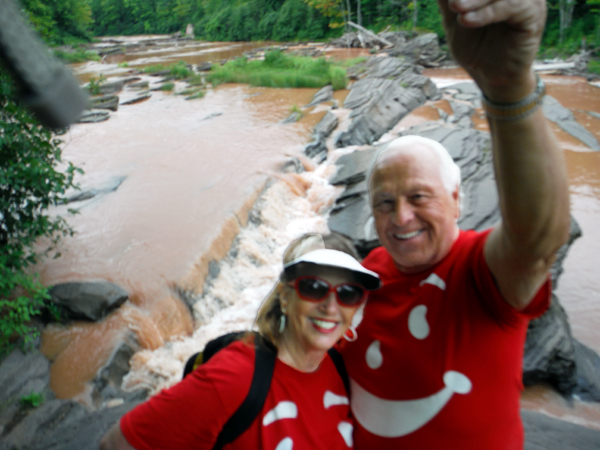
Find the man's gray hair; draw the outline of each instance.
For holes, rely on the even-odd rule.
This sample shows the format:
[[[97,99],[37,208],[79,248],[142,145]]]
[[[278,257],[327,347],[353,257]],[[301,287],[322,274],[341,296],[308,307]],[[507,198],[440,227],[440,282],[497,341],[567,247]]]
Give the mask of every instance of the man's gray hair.
[[[461,178],[460,167],[454,161],[444,146],[434,140],[424,137],[416,135],[408,135],[397,138],[390,142],[386,148],[379,153],[375,165],[381,156],[390,151],[397,150],[404,148],[409,148],[415,144],[420,144],[432,150],[436,155],[440,163],[440,172],[442,183],[450,195],[461,185]]]

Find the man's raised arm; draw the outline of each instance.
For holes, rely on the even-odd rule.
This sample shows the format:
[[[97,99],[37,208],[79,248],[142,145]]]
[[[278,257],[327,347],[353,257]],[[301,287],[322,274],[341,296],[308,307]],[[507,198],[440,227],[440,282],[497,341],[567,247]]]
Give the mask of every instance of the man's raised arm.
[[[546,0],[438,0],[443,16],[449,45],[454,57],[471,75],[484,95],[483,101],[489,120],[502,221],[490,235],[486,243],[485,258],[505,299],[517,309],[526,308],[546,278],[556,251],[567,240],[570,220],[567,175],[561,151],[539,105],[543,91],[531,67],[538,50],[546,18]]]

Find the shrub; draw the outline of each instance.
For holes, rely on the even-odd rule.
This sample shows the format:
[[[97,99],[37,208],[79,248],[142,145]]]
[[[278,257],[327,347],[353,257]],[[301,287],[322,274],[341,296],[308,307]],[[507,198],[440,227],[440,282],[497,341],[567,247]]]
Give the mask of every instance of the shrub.
[[[61,237],[73,234],[63,217],[48,215],[48,207],[66,203],[64,195],[67,189],[76,187],[73,181],[75,173],[83,173],[69,162],[61,172],[56,169],[61,162],[60,140],[54,139],[49,129],[43,127],[26,111],[13,101],[13,86],[4,71],[0,71],[0,247],[2,251],[0,255],[0,353],[8,351],[17,337],[24,337],[24,344],[29,343],[37,331],[29,325],[32,317],[39,313],[44,301],[48,296],[47,289],[41,285],[37,278],[27,272],[28,268],[53,250]],[[45,250],[35,251],[34,244],[43,236],[50,242]]]

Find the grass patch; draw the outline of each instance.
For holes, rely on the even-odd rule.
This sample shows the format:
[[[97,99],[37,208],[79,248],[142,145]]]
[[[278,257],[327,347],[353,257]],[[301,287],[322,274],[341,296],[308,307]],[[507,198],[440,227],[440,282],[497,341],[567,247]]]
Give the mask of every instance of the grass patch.
[[[126,62],[121,62],[123,63],[118,63],[118,67],[123,68],[128,68],[129,66],[130,65]]]
[[[43,403],[45,399],[43,393],[32,392],[32,393],[26,396],[21,396],[20,401],[21,405],[26,408],[35,408],[39,406]]]
[[[144,67],[143,72],[146,73],[151,74],[163,71],[169,71],[169,75],[177,79],[182,79],[192,77],[195,75],[194,71],[188,68],[184,61],[180,61],[167,66],[161,64]]]
[[[588,72],[595,74],[600,75],[600,61],[596,60],[590,60],[588,64]]]
[[[353,58],[339,61],[338,64],[345,68],[348,68],[356,65],[361,64],[367,61],[368,57],[364,56],[360,56],[360,57]]]
[[[346,74],[345,69],[332,63],[324,58],[313,59],[309,57],[289,56],[278,50],[267,52],[264,60],[249,61],[245,58],[239,58],[220,67],[213,67],[207,79],[215,85],[231,82],[236,83],[245,83],[254,86],[303,88],[301,87],[319,88],[331,83],[335,91],[346,87]]]
[[[203,86],[204,84],[203,78],[201,75],[197,74],[196,74],[192,76],[187,80],[188,85],[193,86]]]
[[[77,50],[73,52],[68,52],[56,49],[53,53],[58,58],[68,63],[76,63],[88,61],[92,60],[95,61],[101,60],[99,54],[93,51],[85,50]]]
[[[174,83],[163,83],[159,88],[159,90],[164,91],[172,91],[174,88]]]

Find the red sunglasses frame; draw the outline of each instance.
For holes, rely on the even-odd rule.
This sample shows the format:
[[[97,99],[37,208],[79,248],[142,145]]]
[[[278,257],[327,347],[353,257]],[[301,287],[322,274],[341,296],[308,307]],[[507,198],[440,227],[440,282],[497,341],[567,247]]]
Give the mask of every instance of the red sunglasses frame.
[[[334,292],[337,303],[341,306],[348,307],[355,307],[360,305],[367,299],[368,293],[366,289],[359,284],[351,283],[342,283],[332,287],[331,284],[321,278],[313,276],[302,276],[294,280],[293,285],[294,288],[299,297],[303,300],[317,303],[322,301],[332,292]],[[303,280],[317,280],[328,286],[328,291],[319,299],[311,297],[307,297],[301,294],[299,288],[299,283]],[[349,304],[345,303],[340,299],[338,289],[340,286],[350,286],[359,288],[363,292],[360,299],[357,303]]]

